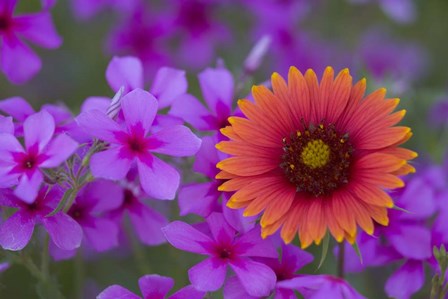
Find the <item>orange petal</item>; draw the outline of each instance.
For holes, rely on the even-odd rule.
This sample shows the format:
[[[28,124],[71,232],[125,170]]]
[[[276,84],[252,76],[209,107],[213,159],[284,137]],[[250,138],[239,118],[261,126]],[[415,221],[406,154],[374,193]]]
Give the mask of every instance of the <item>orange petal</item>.
[[[236,178],[236,176],[225,171],[221,171],[214,177],[217,179],[227,180],[229,179]],[[218,187],[218,190],[223,191],[229,191],[227,190],[220,190]]]
[[[390,174],[374,174],[367,172],[358,172],[358,177],[356,178],[360,180],[360,182],[378,186],[380,186],[387,189],[391,189],[400,188],[404,186],[404,182],[401,179],[394,175]]]
[[[387,154],[393,155],[400,159],[409,160],[415,159],[418,155],[417,153],[411,150],[403,148],[395,147],[387,147],[389,148],[382,149],[381,152]]]
[[[359,159],[356,163],[356,168],[362,169],[362,171],[371,171],[377,173],[389,173],[398,170],[406,164],[406,160],[399,159],[394,156],[381,153],[373,153],[364,156]]]
[[[284,223],[281,232],[281,237],[284,241],[287,244],[291,242],[294,238],[299,228],[299,222],[301,218],[299,218],[303,216],[303,205],[299,203],[301,202],[296,202],[289,212],[288,213],[284,218]]]
[[[236,156],[234,157],[228,158],[218,163],[217,166],[220,169],[236,175],[245,176],[254,176],[266,173],[270,171],[279,167],[281,157],[278,157],[278,160],[274,157],[271,159],[253,156],[252,157],[246,156]]]
[[[296,191],[294,187],[286,189],[284,188],[279,188],[273,191],[269,196],[271,198],[269,204],[266,209],[261,218],[260,223],[261,226],[266,226],[271,224],[279,220],[283,216],[285,215],[290,208],[294,200],[296,193]]]
[[[346,202],[347,206],[351,207],[353,213],[358,224],[367,234],[372,235],[374,231],[374,226],[368,210],[365,207],[365,206],[362,201],[356,198],[349,194],[348,193],[346,198],[348,201]]]
[[[264,130],[255,123],[247,119],[239,117],[229,117],[229,121],[234,129],[235,133],[247,142],[257,145],[261,146],[272,147],[281,147],[281,141],[284,136],[280,135],[273,129]],[[272,123],[272,126],[275,126],[275,123]]]
[[[240,138],[235,132],[232,126],[227,126],[221,129],[220,128],[220,132],[225,136],[232,140],[241,140],[241,136]]]
[[[291,112],[292,112],[294,124],[296,129],[300,129],[302,125],[300,121],[302,118],[307,125],[310,121],[311,107],[310,96],[307,83],[303,75],[298,69],[294,67],[290,67],[288,75],[288,85],[290,97],[289,102]]]
[[[349,99],[351,91],[352,85],[352,78],[349,73],[349,69],[343,69],[337,76],[334,82],[333,89],[329,96],[327,104],[327,121],[331,123],[335,123],[339,118],[339,117],[347,106]]]
[[[321,241],[326,231],[326,223],[323,205],[324,205],[321,199],[316,198],[311,200],[312,201],[309,208],[307,215],[307,220],[302,231],[300,232],[304,231],[311,236],[312,240],[318,245]]]
[[[342,242],[344,238],[344,231],[335,218],[339,216],[335,215],[333,210],[330,205],[325,205],[325,217],[330,231],[333,236],[336,240],[338,242]]]
[[[276,222],[271,225],[265,227],[261,227],[261,235],[263,239],[264,239],[273,234],[283,225],[284,221],[284,219],[281,220]]]
[[[347,207],[345,203],[346,201],[346,196],[344,191],[339,192],[334,192],[331,199],[331,204],[333,211],[339,225],[343,228],[345,232],[352,236],[356,235],[356,224],[354,216],[349,207]]]
[[[359,137],[359,141],[355,143],[358,149],[364,149],[371,150],[385,148],[403,140],[406,139],[406,140],[410,138],[409,134],[411,129],[407,127],[391,127],[386,129],[378,131],[373,134],[369,135],[363,135]]]
[[[387,208],[370,205],[366,205],[366,207],[369,211],[369,213],[374,220],[378,223],[384,226],[387,226],[389,223],[389,219],[387,215]]]
[[[350,187],[355,196],[363,201],[368,204],[384,207],[392,208],[394,205],[392,198],[385,192],[375,185],[359,183],[353,183]]]
[[[406,164],[399,169],[391,173],[397,176],[403,176],[411,173],[415,173],[416,171],[416,170],[413,166],[409,164]]]
[[[253,179],[252,177],[234,177],[222,183],[218,188],[219,191],[228,191],[226,192],[234,191],[238,190],[251,183]],[[215,177],[218,179],[222,179],[221,175],[220,174],[224,172],[222,171]]]
[[[272,159],[272,157],[281,157],[283,153],[281,147],[276,148],[272,148],[262,147],[255,145],[242,141],[222,141],[216,145],[216,148],[222,152],[232,155],[237,156],[255,156],[259,157]]]
[[[319,114],[320,109],[316,107],[316,104],[320,102],[320,95],[317,76],[316,75],[313,70],[309,69],[308,69],[305,74],[305,79],[307,83],[309,92],[309,96],[311,103],[312,116],[310,121],[314,123],[315,123],[319,122],[322,118],[324,116]]]
[[[354,112],[358,109],[360,102],[364,96],[366,88],[366,79],[364,78],[359,81],[352,87],[350,96],[347,105],[342,113],[339,118],[337,122],[338,127],[342,129],[342,131],[346,131],[345,129],[353,116]]]
[[[326,67],[323,74],[319,87],[320,97],[317,97],[313,103],[315,106],[317,110],[318,115],[322,117],[325,116],[323,115],[328,116],[326,112],[327,112],[327,107],[330,100],[330,97],[333,92],[334,71],[332,67]]]

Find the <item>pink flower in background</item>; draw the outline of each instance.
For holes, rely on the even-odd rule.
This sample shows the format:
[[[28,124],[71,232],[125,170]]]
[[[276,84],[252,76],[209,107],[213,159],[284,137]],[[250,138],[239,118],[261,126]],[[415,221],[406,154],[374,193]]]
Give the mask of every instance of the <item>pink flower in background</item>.
[[[288,280],[279,282],[277,286],[285,289],[298,290],[307,299],[319,299],[323,298],[342,299],[367,299],[360,294],[343,279],[329,275],[304,275]]]
[[[82,20],[87,20],[93,18],[97,14],[103,10],[110,8],[114,9],[120,13],[129,13],[133,11],[141,2],[141,0],[128,0],[124,1],[120,0],[72,0],[71,5],[74,13],[76,17]]]
[[[169,243],[178,249],[208,256],[208,258],[191,268],[188,272],[190,281],[196,289],[204,291],[215,291],[221,288],[224,283],[226,276],[228,266],[233,270],[244,288],[251,296],[268,296],[275,285],[275,273],[266,265],[251,259],[251,257],[258,257],[277,258],[277,253],[273,245],[270,240],[262,240],[260,236],[260,231],[259,226],[244,234],[237,235],[235,230],[227,224],[225,219],[221,213],[213,213],[206,219],[211,234],[206,234],[198,230],[185,222],[177,221],[171,223],[162,229]]]
[[[0,0],[0,42],[2,46],[0,50],[0,66],[2,71],[12,83],[21,84],[32,78],[41,68],[41,60],[29,46],[23,42],[23,38],[43,48],[54,49],[59,47],[62,43],[62,39],[57,33],[52,21],[51,16],[47,9],[37,13],[14,16],[13,14],[18,0]]]
[[[220,129],[228,125],[228,117],[236,114],[233,107],[234,101],[234,80],[232,74],[226,68],[207,68],[198,75],[199,83],[206,106],[203,105],[200,100],[190,94],[179,95],[173,103],[169,114],[175,116],[182,118],[186,122],[190,124],[199,131],[213,131],[218,135]]]
[[[123,199],[121,191],[121,187],[112,182],[104,180],[96,180],[83,188],[76,198],[75,201],[68,211],[67,214],[77,221],[81,225],[88,246],[99,252],[108,250],[114,247],[118,246],[118,228],[116,223],[109,217],[107,213],[118,207],[122,203]]]
[[[221,6],[227,5],[229,1],[215,0],[168,0],[169,5],[168,8],[173,10],[169,16],[171,23],[169,34],[173,37],[179,39],[180,44],[173,55],[180,65],[196,69],[203,68],[214,59],[217,57],[216,53],[219,48],[228,44],[232,39],[232,33],[226,25],[218,20],[217,16],[217,9]]]
[[[72,250],[80,246],[83,234],[80,226],[75,220],[63,212],[59,212],[51,216],[48,216],[56,207],[63,193],[56,187],[49,189],[45,187],[39,190],[36,200],[32,203],[28,204],[19,199],[11,192],[7,190],[3,190],[0,197],[0,206],[5,207],[10,207],[18,209],[15,213],[6,220],[0,227],[0,245],[3,249],[15,251],[22,250],[29,242],[33,234],[35,225],[42,224],[47,231],[55,245],[64,250]]]
[[[163,298],[172,299],[201,299],[205,296],[205,292],[199,291],[190,286],[186,286],[170,296],[167,295],[174,285],[174,280],[171,278],[153,274],[151,275],[144,275],[139,280],[139,287],[144,299],[165,299]],[[142,298],[125,288],[119,285],[112,285],[107,288],[97,296],[97,299],[115,299],[119,298],[128,299],[140,299]]]
[[[90,166],[92,173],[95,177],[116,180],[124,179],[134,162],[137,164],[140,182],[143,189],[150,196],[159,199],[174,199],[176,191],[179,185],[180,177],[178,171],[151,153],[157,153],[180,157],[194,155],[199,149],[201,142],[187,127],[177,125],[163,128],[158,132],[148,136],[153,121],[156,115],[158,106],[157,100],[149,93],[140,89],[136,89],[122,97],[121,104],[124,120],[123,126],[109,118],[105,113],[98,110],[90,110],[81,114],[77,119],[80,126],[85,129],[86,133],[109,143],[108,148],[104,151],[94,154],[91,159]]]
[[[228,208],[226,204],[231,195],[229,192],[223,192],[218,190],[219,185],[224,181],[215,178],[219,171],[216,167],[217,163],[227,156],[227,155],[217,150],[215,146],[218,140],[216,136],[206,136],[202,138],[201,147],[197,154],[193,166],[193,170],[198,173],[202,174],[209,180],[206,182],[196,182],[184,184],[180,189],[178,196],[178,200],[180,212],[179,215],[184,216],[190,214],[195,214],[203,217],[207,217],[213,212],[222,212],[228,224],[236,230],[240,232],[246,232],[253,228],[256,221],[256,217],[243,217],[243,211]]]
[[[427,66],[427,57],[425,51],[417,44],[396,39],[387,32],[379,28],[375,28],[366,32],[362,38],[359,47],[356,52],[360,56],[358,60],[363,64],[376,80],[387,80],[391,81],[399,92],[403,92],[408,88],[409,84],[423,77]]]
[[[148,12],[148,9],[142,4],[137,7],[132,13],[125,15],[122,21],[111,32],[108,43],[108,50],[114,55],[132,55],[138,57],[142,62],[144,66],[145,77],[151,78],[159,67],[172,65],[172,58],[169,54],[167,43],[167,33],[170,26],[169,21],[165,15],[160,13],[158,14]]]
[[[143,243],[150,246],[159,245],[166,241],[161,229],[169,223],[165,216],[145,204],[144,200],[145,198],[145,194],[136,190],[132,190],[129,188],[122,188],[119,192],[122,198],[121,206],[120,205],[108,213],[108,218],[113,219],[115,223],[123,222],[124,227],[124,223],[125,215],[128,215],[139,240]]]
[[[410,23],[416,20],[417,14],[415,5],[412,0],[374,0],[374,2],[378,2],[379,5],[385,14],[389,16],[393,20],[397,22],[405,24]],[[373,0],[349,0],[349,2],[356,4],[362,4],[371,3]]]
[[[32,203],[35,199],[40,186],[43,181],[43,175],[40,168],[53,168],[58,166],[62,163],[74,153],[78,146],[76,142],[65,134],[60,134],[54,138],[55,128],[54,118],[47,111],[43,110],[30,116],[24,121],[23,126],[25,146],[24,149],[20,143],[14,135],[13,131],[0,134],[0,187],[6,188],[17,185],[14,191],[15,194],[27,203]]]
[[[289,299],[296,298],[294,291],[288,288],[283,288],[278,285],[279,282],[288,281],[296,277],[302,276],[295,273],[301,269],[301,268],[313,261],[313,255],[291,244],[288,245],[282,244],[282,249],[281,260],[269,258],[258,258],[257,260],[262,262],[271,268],[275,272],[277,280],[277,284],[272,294],[273,298],[280,299]],[[236,277],[231,277],[224,287],[224,298],[229,299],[249,299],[256,298],[249,295],[244,289]]]
[[[37,112],[33,108],[24,98],[20,97],[12,97],[0,101],[0,111],[10,116],[14,119],[15,127],[15,136],[23,136],[23,124],[27,117]],[[65,105],[61,103],[62,104],[46,104],[42,105],[41,110],[45,110],[54,118],[55,124],[55,133],[65,133],[71,131],[76,125],[73,117],[69,109]]]

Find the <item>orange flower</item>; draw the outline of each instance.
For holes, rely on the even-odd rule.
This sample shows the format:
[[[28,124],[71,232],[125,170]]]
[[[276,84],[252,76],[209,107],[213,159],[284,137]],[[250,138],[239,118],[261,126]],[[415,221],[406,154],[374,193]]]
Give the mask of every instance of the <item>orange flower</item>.
[[[221,171],[216,178],[226,180],[218,190],[235,192],[228,203],[230,208],[245,208],[244,215],[251,216],[261,214],[262,237],[266,237],[281,229],[281,237],[287,243],[291,242],[297,232],[303,249],[313,242],[319,244],[328,229],[339,243],[346,239],[351,243],[355,241],[357,226],[369,234],[374,232],[374,221],[382,225],[388,225],[387,209],[394,206],[392,199],[385,191],[405,186],[399,176],[416,171],[407,161],[416,157],[417,153],[398,147],[412,136],[410,128],[396,125],[405,116],[405,110],[393,112],[400,99],[385,99],[386,89],[380,89],[364,97],[366,82],[364,78],[354,85],[348,69],[344,69],[334,79],[334,70],[330,67],[326,68],[320,84],[313,70],[308,70],[303,76],[296,68],[290,67],[287,83],[277,72],[272,75],[273,92],[264,86],[254,86],[252,90],[255,103],[248,100],[239,100],[238,105],[246,117],[229,117],[230,126],[223,128],[221,132],[231,140],[218,143],[217,148],[231,156],[216,165]]]

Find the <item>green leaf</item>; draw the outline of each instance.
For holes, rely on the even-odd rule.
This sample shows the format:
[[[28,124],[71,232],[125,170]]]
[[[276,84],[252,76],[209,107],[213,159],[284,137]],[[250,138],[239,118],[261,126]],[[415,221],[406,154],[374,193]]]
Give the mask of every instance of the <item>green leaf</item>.
[[[439,262],[440,255],[439,248],[438,250],[437,246],[434,245],[433,248],[433,254],[437,261],[438,260]]]
[[[359,247],[356,241],[352,246],[354,249],[356,253],[360,260],[360,263],[363,264],[363,260],[361,252]]]
[[[326,258],[328,251],[330,240],[330,235],[328,231],[327,231],[325,236],[324,237],[322,247],[322,255],[318,266],[316,270],[316,271],[320,269],[324,262]]]
[[[74,190],[75,189],[68,189],[64,194],[58,205],[53,211],[46,215],[46,217],[50,217],[63,210],[65,206],[72,194]]]

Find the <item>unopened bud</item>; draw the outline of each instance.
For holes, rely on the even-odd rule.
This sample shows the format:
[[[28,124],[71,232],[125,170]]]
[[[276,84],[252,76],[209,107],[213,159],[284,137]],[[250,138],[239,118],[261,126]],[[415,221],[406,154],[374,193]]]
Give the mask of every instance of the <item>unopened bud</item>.
[[[112,99],[111,103],[107,110],[106,114],[111,118],[113,119],[118,113],[120,109],[121,101],[124,91],[124,86],[122,86],[115,95]]]
[[[244,68],[247,73],[251,73],[258,69],[262,61],[262,60],[269,48],[272,40],[270,36],[269,35],[265,35],[260,39],[258,41],[252,49],[244,62]]]

